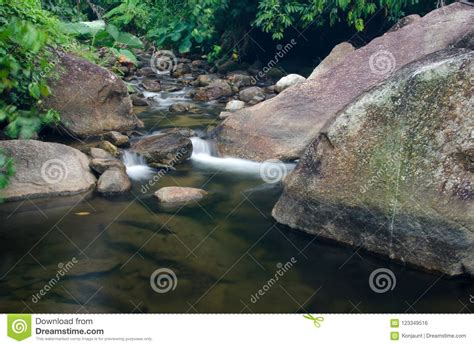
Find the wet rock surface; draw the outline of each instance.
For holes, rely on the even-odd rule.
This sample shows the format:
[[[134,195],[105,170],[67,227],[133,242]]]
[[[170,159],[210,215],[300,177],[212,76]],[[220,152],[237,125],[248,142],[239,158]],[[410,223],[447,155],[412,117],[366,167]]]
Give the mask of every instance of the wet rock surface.
[[[8,186],[0,191],[0,196],[6,201],[21,200],[25,199],[72,195],[90,191],[95,185],[96,180],[89,168],[89,161],[86,155],[75,149],[65,145],[56,143],[49,143],[33,140],[9,140],[0,142],[0,148],[3,152],[14,160],[15,172]]]
[[[474,181],[471,164],[474,146],[472,135],[474,107],[470,99],[474,69],[474,52],[466,49],[448,49],[428,56],[403,68],[381,85],[364,94],[342,111],[334,121],[328,125],[307,149],[296,169],[286,178],[284,193],[272,211],[276,220],[289,226],[383,255],[395,260],[450,275],[474,275],[474,234],[472,229],[474,210]]]
[[[459,3],[455,3],[432,12],[397,31],[391,32],[375,39],[365,46],[358,49],[348,55],[343,61],[319,76],[296,85],[266,101],[232,114],[215,131],[219,154],[261,161],[271,159],[292,160],[300,157],[305,149],[317,135],[327,121],[332,118],[355,98],[389,77],[393,73],[407,64],[454,44],[465,35],[472,31],[474,12],[471,7]]]
[[[61,130],[82,137],[101,134],[110,131],[124,131],[133,129],[141,124],[132,112],[132,103],[124,82],[111,72],[86,60],[67,54],[61,54],[59,63],[55,65],[59,67],[58,76],[49,83],[52,94],[44,100],[44,107],[58,110],[61,114]]]

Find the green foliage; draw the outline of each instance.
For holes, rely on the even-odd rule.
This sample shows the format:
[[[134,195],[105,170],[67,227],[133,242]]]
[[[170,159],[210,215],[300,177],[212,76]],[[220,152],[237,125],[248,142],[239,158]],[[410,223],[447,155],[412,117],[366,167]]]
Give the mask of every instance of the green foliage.
[[[167,46],[172,47],[176,47],[180,53],[187,53],[193,48],[202,48],[209,44],[215,37],[216,32],[215,27],[216,15],[218,12],[227,8],[227,1],[217,0],[190,0],[186,1],[178,1],[182,5],[178,11],[174,13],[169,13],[168,17],[161,14],[157,21],[162,23],[161,26],[153,28],[147,32],[147,37],[153,41],[160,47]]]
[[[218,45],[213,45],[212,49],[207,55],[207,59],[209,63],[215,62],[216,61],[221,57],[222,51],[222,47]]]
[[[84,42],[88,42],[91,48],[96,47],[109,47],[116,57],[124,56],[126,59],[135,63],[137,62],[135,55],[127,48],[143,48],[143,44],[139,38],[129,33],[120,31],[114,24],[107,24],[100,20],[89,22],[66,23],[62,23],[61,27],[64,32],[77,37]]]
[[[46,82],[51,72],[54,60],[52,51],[59,46],[66,46],[70,43],[69,39],[58,30],[59,21],[42,9],[39,1],[31,0],[0,0],[0,123],[6,124],[5,133],[12,138],[31,138],[46,124],[59,121],[59,114],[53,110],[43,110],[41,99],[49,95],[50,90]]]
[[[333,25],[337,21],[344,20],[350,25],[355,27],[359,31],[364,30],[365,25],[364,20],[374,14],[378,10],[384,10],[391,21],[399,18],[404,15],[403,9],[411,5],[417,4],[419,0],[321,0],[260,0],[256,17],[254,24],[265,32],[270,33],[274,39],[283,39],[286,28],[293,27],[303,29],[307,28],[310,24],[324,25],[329,18],[329,25]]]
[[[315,23],[315,26],[330,25],[343,21],[361,32],[365,27],[365,21],[379,11],[387,16],[389,20],[395,20],[404,15],[404,8],[418,4],[419,0],[256,0],[241,0],[237,1],[223,0],[102,0],[94,2],[106,11],[103,18],[116,26],[121,30],[132,31],[144,36],[159,47],[176,49],[181,53],[197,50],[208,52],[217,44],[225,32],[240,32],[254,26],[269,34],[276,40],[283,39],[288,28],[293,27],[302,31]],[[438,0],[429,0],[432,9]]]
[[[13,160],[5,155],[1,150],[0,152],[0,189],[1,189],[5,188],[8,184],[10,177],[11,177],[15,174],[15,170]]]
[[[56,16],[62,20],[69,21],[82,21],[87,20],[86,14],[82,12],[84,9],[85,1],[81,5],[81,1],[73,0],[42,0],[42,7],[43,9],[52,13]]]
[[[134,29],[140,31],[145,31],[149,26],[151,18],[149,13],[153,10],[151,7],[149,2],[141,0],[123,0],[120,4],[109,11],[102,17],[105,19],[109,19],[111,23],[121,28],[125,28]]]

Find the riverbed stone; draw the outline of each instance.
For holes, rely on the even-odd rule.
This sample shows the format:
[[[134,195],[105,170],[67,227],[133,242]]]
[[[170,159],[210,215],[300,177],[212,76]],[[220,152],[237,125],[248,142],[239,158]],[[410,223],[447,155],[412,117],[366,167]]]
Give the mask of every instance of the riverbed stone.
[[[59,143],[50,143],[33,140],[9,140],[0,142],[0,150],[13,160],[15,168],[15,174],[10,179],[9,185],[0,191],[0,197],[6,201],[59,196],[66,196],[89,192],[95,185],[96,180],[89,168],[89,161],[86,155],[78,150]]]
[[[231,100],[226,104],[225,109],[227,111],[233,112],[244,108],[245,106],[245,102],[238,100]]]
[[[261,102],[266,99],[265,98],[265,94],[262,88],[254,86],[254,87],[245,88],[239,92],[239,99],[242,101],[251,105]]]
[[[198,201],[205,197],[208,193],[201,189],[185,187],[172,186],[170,187],[164,187],[155,192],[155,195],[159,202],[163,204],[169,204],[173,205],[180,204],[186,204],[186,203]]]
[[[195,82],[196,86],[204,87],[207,86],[214,81],[219,79],[219,76],[215,74],[205,74],[203,75],[199,75],[196,80]]]
[[[306,78],[300,75],[296,74],[289,74],[278,81],[275,86],[274,89],[277,93],[281,93],[281,92],[289,87],[290,87],[306,80]]]
[[[116,131],[112,131],[107,133],[104,135],[104,138],[114,145],[119,147],[128,145],[129,143],[129,137]]]
[[[116,168],[125,171],[125,165],[120,160],[114,159],[101,159],[97,158],[90,161],[90,165],[91,169],[99,174],[103,173],[107,170],[111,168]]]
[[[137,95],[133,94],[132,96],[131,94],[131,99],[134,106],[138,106],[143,107],[149,106],[149,102],[143,97],[141,97]]]
[[[137,76],[149,77],[153,77],[156,76],[156,72],[150,67],[148,65],[137,70]]]
[[[141,155],[146,159],[148,163],[154,163],[175,166],[173,165],[181,163],[190,158],[192,151],[192,143],[190,139],[182,134],[177,132],[172,132],[170,133],[165,133],[148,136],[143,138],[132,144],[130,150]]]
[[[169,107],[169,111],[173,113],[183,113],[185,112],[196,113],[200,111],[199,107],[196,106],[196,105],[189,103],[175,103],[177,104],[173,104]]]
[[[196,89],[194,92],[193,100],[198,101],[207,101],[216,100],[222,97],[229,96],[233,93],[232,89],[229,83],[224,80],[219,79],[211,82],[208,86]]]
[[[239,89],[245,87],[251,86],[252,84],[252,77],[246,74],[240,73],[233,73],[228,76],[228,80],[229,80],[231,84]]]
[[[104,150],[100,148],[91,147],[93,148],[89,148],[88,151],[89,155],[94,159],[106,159],[111,160],[115,158],[111,155],[111,154]]]
[[[97,191],[101,194],[105,195],[109,195],[118,194],[126,192],[130,190],[132,186],[131,182],[129,178],[123,169],[113,167],[106,170],[100,177],[97,183]]]
[[[114,145],[110,142],[106,140],[105,140],[98,142],[96,146],[101,149],[107,152],[113,156],[113,157],[117,157],[119,154],[119,149]]]
[[[383,83],[363,94],[341,112],[334,121],[326,126],[310,145],[296,168],[284,181],[284,192],[271,213],[278,222],[303,231],[340,242],[431,271],[436,271],[451,275],[474,275],[474,193],[473,161],[474,161],[472,82],[474,75],[474,51],[467,49],[450,48],[432,54],[404,67]]]
[[[188,62],[184,62],[182,63],[178,63],[175,68],[171,73],[173,77],[177,78],[191,73],[192,71],[190,64]]]
[[[45,109],[51,108],[56,109],[62,115],[60,124],[62,129],[77,136],[84,137],[101,134],[111,130],[120,131],[130,130],[140,126],[140,122],[133,113],[131,100],[125,83],[113,73],[84,59],[68,54],[58,54],[57,71],[48,83],[51,89],[51,95],[43,100]]]
[[[159,80],[155,79],[144,79],[141,84],[144,89],[151,92],[158,92],[162,90],[162,88]]]
[[[318,134],[327,121],[331,119],[354,99],[376,85],[407,64],[450,46],[473,30],[474,14],[473,7],[457,2],[433,11],[407,26],[374,39],[368,44],[347,55],[345,59],[315,78],[311,78],[264,102],[234,113],[219,125],[215,132],[219,154],[261,161],[269,159],[291,160],[299,158],[305,149]]]

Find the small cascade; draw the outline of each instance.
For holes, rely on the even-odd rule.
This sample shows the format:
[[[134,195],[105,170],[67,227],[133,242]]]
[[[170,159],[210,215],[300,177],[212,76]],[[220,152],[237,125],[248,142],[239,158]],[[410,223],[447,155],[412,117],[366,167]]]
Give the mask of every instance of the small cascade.
[[[164,91],[156,92],[143,91],[144,97],[153,101],[154,101],[158,104],[153,106],[156,109],[168,109],[170,105],[177,103],[189,103],[190,101],[189,97],[186,96],[192,88],[186,87],[181,90],[172,92],[168,92]]]
[[[129,177],[133,180],[142,180],[149,179],[154,173],[153,169],[147,165],[146,161],[143,157],[136,153],[131,152],[125,149],[123,156],[123,161],[126,167],[126,172]]]
[[[191,139],[193,146],[193,153],[191,157],[193,164],[200,168],[209,169],[215,169],[222,172],[226,172],[243,174],[247,174],[255,176],[261,176],[263,169],[268,169],[268,164],[243,159],[228,157],[220,157],[216,156],[216,149],[214,143],[211,141],[202,139],[198,137],[192,137]],[[294,168],[294,164],[279,164],[285,166],[284,170],[290,171]]]

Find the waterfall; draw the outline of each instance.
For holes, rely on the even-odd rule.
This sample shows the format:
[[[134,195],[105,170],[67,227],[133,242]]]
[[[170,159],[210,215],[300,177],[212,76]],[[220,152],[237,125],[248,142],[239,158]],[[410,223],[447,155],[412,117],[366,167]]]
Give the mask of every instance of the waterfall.
[[[123,161],[126,167],[126,172],[129,177],[133,180],[141,180],[148,179],[154,174],[154,170],[148,166],[144,158],[138,154],[125,150],[123,156]]]
[[[246,174],[254,176],[261,176],[262,172],[262,169],[273,169],[274,165],[268,166],[268,163],[262,163],[243,159],[228,157],[217,157],[216,154],[217,151],[213,142],[196,137],[192,137],[191,139],[193,146],[193,153],[191,157],[192,163],[198,167],[198,168],[213,169],[224,172],[233,172],[241,174]],[[284,170],[289,171],[294,168],[294,164],[279,164],[285,166]]]

